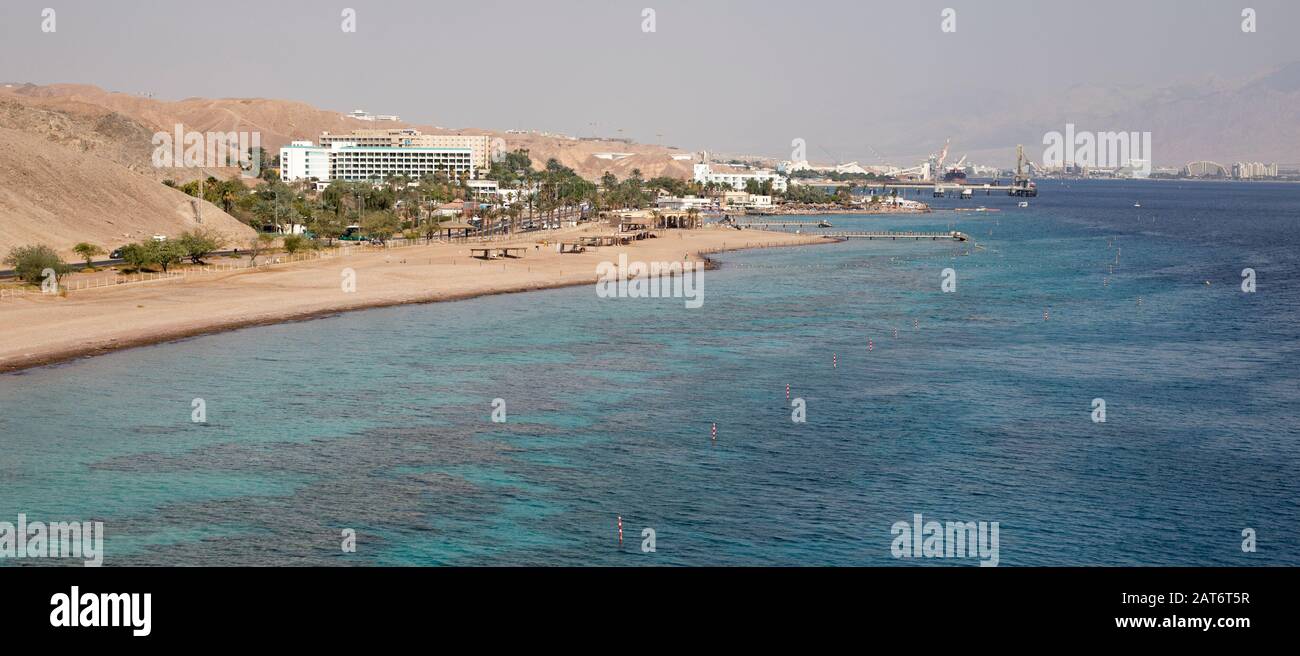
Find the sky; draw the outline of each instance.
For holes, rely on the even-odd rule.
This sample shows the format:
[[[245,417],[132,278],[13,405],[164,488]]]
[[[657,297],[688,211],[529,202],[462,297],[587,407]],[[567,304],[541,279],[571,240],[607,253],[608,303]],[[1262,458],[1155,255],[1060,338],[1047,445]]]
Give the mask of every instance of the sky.
[[[303,101],[322,108],[399,115],[408,122],[449,127],[544,130],[580,136],[601,135],[717,152],[789,156],[793,138],[806,140],[809,160],[832,161],[901,159],[937,150],[947,136],[963,147],[1002,147],[1002,143],[970,143],[979,126],[1018,110],[1047,113],[1085,89],[1138,90],[1246,79],[1300,58],[1300,3],[1287,0],[891,0],[799,0],[636,0],[256,0],[0,0],[0,82],[85,83],[170,100],[188,97],[261,97]],[[1257,32],[1242,33],[1242,7],[1256,9]],[[42,9],[55,9],[57,32],[42,33]],[[342,30],[344,8],[356,10],[356,32]],[[946,7],[955,11],[955,32],[942,31]],[[1043,132],[1037,125],[1022,140],[1037,142]],[[654,11],[654,31],[646,31],[645,9]],[[996,140],[1022,138],[1003,129]]]

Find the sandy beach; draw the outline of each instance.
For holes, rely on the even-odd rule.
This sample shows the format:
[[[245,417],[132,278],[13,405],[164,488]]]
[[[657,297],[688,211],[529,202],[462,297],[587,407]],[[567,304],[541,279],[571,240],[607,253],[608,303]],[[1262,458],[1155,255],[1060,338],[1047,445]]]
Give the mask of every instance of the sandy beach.
[[[702,254],[722,250],[827,243],[823,237],[753,230],[710,229],[657,231],[658,237],[623,246],[588,248],[585,253],[557,253],[554,243],[582,235],[613,234],[608,226],[585,226],[490,243],[453,243],[370,250],[269,267],[188,276],[174,280],[71,292],[63,296],[33,293],[0,301],[0,373],[118,350],[249,326],[300,320],[365,308],[463,299],[469,297],[595,283],[597,266],[626,254],[629,261],[665,262],[702,259]],[[526,246],[529,250],[524,258],[471,259],[470,247]],[[355,292],[343,292],[344,268],[355,271]]]

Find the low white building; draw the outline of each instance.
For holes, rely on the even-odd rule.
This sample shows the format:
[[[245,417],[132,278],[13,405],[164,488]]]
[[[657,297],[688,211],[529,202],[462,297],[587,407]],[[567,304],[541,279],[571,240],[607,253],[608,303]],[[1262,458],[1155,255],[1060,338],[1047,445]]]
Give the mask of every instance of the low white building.
[[[919,201],[911,200],[896,196],[882,196],[881,203],[885,205],[890,205],[902,209],[907,209],[918,210],[927,208],[927,205]]]
[[[358,120],[371,122],[378,121],[383,121],[400,122],[400,117],[396,115],[372,115],[365,111],[358,109],[344,116]]]
[[[787,191],[787,181],[785,177],[774,171],[768,170],[751,170],[735,172],[714,171],[708,163],[696,163],[694,167],[694,180],[702,184],[707,184],[711,182],[728,185],[737,190],[745,190],[748,181],[753,180],[760,184],[770,181],[774,191]]]
[[[715,208],[716,204],[714,200],[706,197],[688,196],[683,197],[665,196],[661,196],[656,199],[655,203],[657,208],[675,211],[686,211],[693,208],[700,211]]]
[[[752,208],[759,209],[772,207],[772,196],[732,191],[734,192],[725,192],[723,200],[725,205],[729,208]]]
[[[481,180],[471,180],[467,182],[468,188],[476,195],[494,197],[498,195],[500,191],[499,184],[496,180],[483,179]]]

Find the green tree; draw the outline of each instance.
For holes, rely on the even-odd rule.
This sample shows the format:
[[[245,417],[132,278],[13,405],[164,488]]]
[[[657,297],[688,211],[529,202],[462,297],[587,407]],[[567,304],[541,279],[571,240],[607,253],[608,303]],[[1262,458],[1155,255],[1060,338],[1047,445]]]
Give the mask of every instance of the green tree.
[[[305,249],[309,246],[308,240],[301,235],[288,235],[283,238],[283,247],[286,252],[291,255]]]
[[[178,263],[186,257],[187,253],[185,247],[177,241],[164,241],[160,242],[151,242],[150,246],[154,252],[155,262],[160,265],[164,273],[168,271],[171,265]]]
[[[202,227],[182,233],[176,242],[181,248],[185,257],[189,257],[194,264],[203,264],[203,259],[212,253],[224,247],[226,242],[224,236],[212,229]]]
[[[5,258],[4,263],[8,265],[13,269],[20,280],[33,284],[42,281],[46,269],[53,270],[57,276],[67,273],[70,269],[50,246],[43,245],[14,247]]]
[[[89,270],[93,270],[92,261],[95,256],[104,254],[104,250],[98,246],[87,242],[82,242],[75,245],[72,250],[82,257],[85,262],[85,268]]]
[[[122,258],[129,268],[138,271],[157,264],[155,250],[151,247],[151,243],[132,243],[125,246],[121,249]]]
[[[360,224],[362,232],[373,238],[385,240],[391,237],[399,228],[399,223],[395,215],[391,211],[370,211],[362,217]]]
[[[346,231],[347,223],[344,218],[336,214],[326,213],[323,212],[313,217],[309,224],[310,230],[319,238],[325,238],[330,245]]]

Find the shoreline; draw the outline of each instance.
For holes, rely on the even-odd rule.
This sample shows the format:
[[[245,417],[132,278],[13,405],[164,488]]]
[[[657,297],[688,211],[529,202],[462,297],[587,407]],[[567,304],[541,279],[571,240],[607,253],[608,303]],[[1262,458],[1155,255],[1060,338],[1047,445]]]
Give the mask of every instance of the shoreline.
[[[202,316],[175,325],[158,327],[132,335],[111,337],[107,329],[95,334],[78,336],[76,345],[38,344],[17,350],[29,353],[11,354],[12,346],[0,344],[0,376],[135,348],[182,341],[196,337],[270,325],[305,322],[356,311],[410,305],[460,301],[489,296],[564,288],[596,283],[595,266],[579,270],[591,272],[565,276],[550,280],[521,279],[507,274],[485,286],[469,286],[463,289],[381,290],[380,294],[346,303],[317,303],[298,309],[291,307],[251,316]],[[102,296],[77,299],[88,313],[111,309],[120,312],[133,301],[178,302],[196,287],[222,287],[240,279],[251,280],[253,284],[270,282],[280,274],[298,274],[347,264],[362,265],[382,260],[391,267],[392,258],[400,258],[401,267],[412,254],[444,256],[451,251],[462,252],[474,244],[437,245],[421,246],[297,263],[274,271],[238,271],[223,275],[135,289],[115,289],[77,293]],[[700,241],[721,243],[695,244],[687,254],[697,261],[703,261],[707,271],[721,267],[710,255],[722,252],[837,243],[820,236],[749,230],[745,237],[758,240],[729,246],[721,238],[737,236],[733,231],[695,230],[690,236],[709,237]],[[660,238],[622,247],[576,255],[540,253],[535,259],[548,258],[548,262],[563,264],[580,258],[586,261],[617,259],[619,254],[652,256],[644,259],[652,260],[671,243],[669,236],[679,231],[663,231]],[[58,310],[67,299],[35,299],[25,309],[37,313]],[[275,297],[310,291],[277,287]],[[8,319],[14,314],[11,307],[0,306],[0,318]],[[527,258],[514,262],[489,261],[503,265],[527,263]],[[550,235],[548,241],[572,235]],[[462,270],[476,267],[453,263]],[[0,334],[7,332],[0,322]]]

